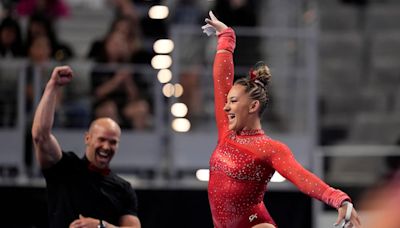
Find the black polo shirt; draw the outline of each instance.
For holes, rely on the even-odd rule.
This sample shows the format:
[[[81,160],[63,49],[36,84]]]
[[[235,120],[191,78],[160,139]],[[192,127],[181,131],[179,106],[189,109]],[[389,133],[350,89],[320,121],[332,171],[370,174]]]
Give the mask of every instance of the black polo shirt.
[[[88,167],[89,163],[85,156],[82,160],[74,152],[63,152],[61,160],[53,166],[47,169],[42,170],[46,181],[47,187],[49,222],[50,227],[58,228],[69,227],[70,223],[79,218],[80,214],[85,217],[90,217],[104,220],[115,225],[119,225],[119,220],[122,215],[132,215],[137,216],[137,196],[129,183],[116,175],[112,172],[105,176],[97,172],[89,171]]]

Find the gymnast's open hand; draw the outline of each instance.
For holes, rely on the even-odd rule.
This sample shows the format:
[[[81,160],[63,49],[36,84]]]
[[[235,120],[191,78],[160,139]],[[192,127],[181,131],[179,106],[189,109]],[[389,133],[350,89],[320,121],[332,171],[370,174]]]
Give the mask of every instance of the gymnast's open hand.
[[[344,224],[340,227],[349,228],[361,228],[361,224],[360,219],[357,212],[352,206],[352,204],[350,207],[350,203],[346,203],[348,204],[341,204],[343,205],[339,208],[338,209],[338,218],[335,224],[334,224],[337,228],[344,219]],[[351,210],[350,212],[348,211]]]
[[[209,14],[210,18],[206,18],[205,21],[207,24],[203,26],[202,27],[203,31],[209,35],[214,31],[212,30],[216,31],[216,35],[217,35],[228,27],[227,25],[226,25],[222,22],[218,20],[212,12],[213,11],[209,11]]]

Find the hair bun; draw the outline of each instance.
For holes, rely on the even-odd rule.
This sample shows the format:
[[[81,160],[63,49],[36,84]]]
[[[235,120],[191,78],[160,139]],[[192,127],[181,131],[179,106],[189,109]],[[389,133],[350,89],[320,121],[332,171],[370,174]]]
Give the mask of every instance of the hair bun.
[[[255,77],[255,81],[257,80],[260,82],[266,87],[269,85],[272,75],[271,75],[269,67],[263,62],[261,61],[255,64],[253,70]]]

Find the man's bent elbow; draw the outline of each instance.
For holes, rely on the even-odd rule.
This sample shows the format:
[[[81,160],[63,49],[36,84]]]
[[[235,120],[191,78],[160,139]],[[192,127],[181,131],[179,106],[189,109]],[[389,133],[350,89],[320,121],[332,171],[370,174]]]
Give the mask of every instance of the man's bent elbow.
[[[31,132],[32,134],[32,139],[35,145],[36,144],[40,144],[49,140],[50,140],[50,133],[46,131],[40,130],[34,128],[33,127]]]

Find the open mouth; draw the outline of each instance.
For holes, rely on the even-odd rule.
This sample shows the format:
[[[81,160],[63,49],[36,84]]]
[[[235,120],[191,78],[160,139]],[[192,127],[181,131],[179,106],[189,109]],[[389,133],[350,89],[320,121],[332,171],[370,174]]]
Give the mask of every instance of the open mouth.
[[[230,113],[229,112],[228,117],[229,122],[232,122],[235,118],[236,117],[235,114]]]
[[[97,157],[101,159],[99,160],[106,161],[111,157],[111,154],[108,152],[103,150],[100,150],[96,152]]]

